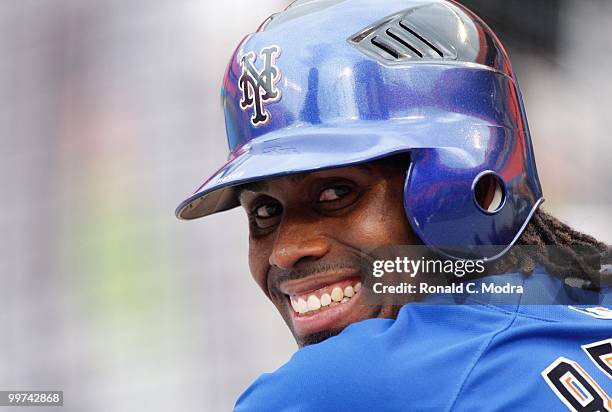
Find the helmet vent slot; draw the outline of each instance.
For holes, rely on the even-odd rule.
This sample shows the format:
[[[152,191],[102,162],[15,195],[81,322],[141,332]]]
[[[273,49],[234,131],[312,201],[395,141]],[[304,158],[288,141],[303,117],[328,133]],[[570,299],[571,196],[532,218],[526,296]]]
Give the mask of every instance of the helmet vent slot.
[[[393,39],[407,48],[419,57],[422,58],[423,54],[406,40],[402,38],[399,34],[394,33],[389,27],[385,32],[389,37]]]
[[[400,58],[400,54],[391,46],[382,41],[380,41],[378,37],[374,36],[370,40],[373,45],[386,53],[396,59]]]
[[[398,24],[401,27],[408,32],[417,38],[422,42],[428,46],[436,53],[442,58],[444,57],[444,54],[430,42],[409,27],[408,26],[405,22],[400,20]]]
[[[385,64],[422,61],[457,60],[457,51],[453,43],[453,37],[449,35],[448,30],[444,31],[444,27],[440,28],[440,16],[448,18],[449,10],[445,7],[436,7],[420,6],[422,7],[411,8],[384,18],[361,30],[349,38],[348,42],[364,53]],[[451,19],[457,19],[451,15]]]

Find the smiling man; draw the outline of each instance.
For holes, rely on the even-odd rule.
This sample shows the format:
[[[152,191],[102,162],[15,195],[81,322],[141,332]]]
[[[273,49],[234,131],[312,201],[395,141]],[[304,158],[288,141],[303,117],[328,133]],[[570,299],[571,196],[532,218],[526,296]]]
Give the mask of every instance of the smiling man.
[[[564,405],[573,411],[612,408],[608,394],[612,369],[612,310],[606,307],[610,298],[601,264],[609,261],[609,248],[586,235],[577,232],[537,208],[543,200],[520,92],[508,58],[497,37],[479,18],[457,3],[439,0],[302,0],[270,18],[238,45],[225,74],[222,95],[230,154],[229,161],[176,208],[179,219],[194,219],[242,205],[250,224],[249,261],[252,277],[280,312],[301,348],[279,371],[262,376],[239,400],[235,409],[253,411],[380,410],[555,410]],[[375,302],[365,300],[369,289],[363,263],[371,260],[375,249],[393,250],[400,245],[418,245],[451,262],[482,261],[488,271],[469,278],[473,287],[515,291],[500,302],[493,296],[469,296],[460,299],[443,294],[412,297],[404,307],[388,295]],[[559,250],[553,253],[545,246],[553,245]],[[450,283],[463,284],[457,277]]]
[[[361,165],[287,176],[241,186],[239,200],[249,217],[250,227],[250,268],[255,280],[279,310],[300,346],[317,342],[338,333],[351,323],[374,317],[393,317],[398,308],[391,305],[379,306],[360,304],[362,249],[367,246],[400,245],[418,243],[405,218],[402,199],[407,157],[399,157]]]

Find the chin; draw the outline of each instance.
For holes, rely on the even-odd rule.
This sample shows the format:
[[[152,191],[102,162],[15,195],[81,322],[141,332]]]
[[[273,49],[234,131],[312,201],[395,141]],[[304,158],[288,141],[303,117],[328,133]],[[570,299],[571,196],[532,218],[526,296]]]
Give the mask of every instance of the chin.
[[[341,333],[343,329],[331,329],[323,331],[314,333],[304,336],[295,338],[299,347],[302,347],[314,344],[319,343],[329,338],[337,335]]]

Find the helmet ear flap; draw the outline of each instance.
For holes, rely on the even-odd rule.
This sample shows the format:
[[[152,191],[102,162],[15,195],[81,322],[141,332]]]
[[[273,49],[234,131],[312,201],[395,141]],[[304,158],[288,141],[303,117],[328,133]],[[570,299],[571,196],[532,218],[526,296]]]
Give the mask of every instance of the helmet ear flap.
[[[455,258],[494,259],[504,253],[520,234],[525,217],[516,206],[517,199],[512,198],[512,185],[504,181],[499,172],[482,168],[487,164],[494,164],[490,160],[481,165],[477,161],[477,156],[473,156],[467,151],[455,148],[438,148],[434,149],[417,149],[412,152],[412,161],[407,174],[404,190],[404,206],[407,217],[413,229],[425,244],[448,256]],[[497,204],[490,210],[480,205],[476,191],[479,187],[478,182],[488,182],[494,186],[490,201]]]

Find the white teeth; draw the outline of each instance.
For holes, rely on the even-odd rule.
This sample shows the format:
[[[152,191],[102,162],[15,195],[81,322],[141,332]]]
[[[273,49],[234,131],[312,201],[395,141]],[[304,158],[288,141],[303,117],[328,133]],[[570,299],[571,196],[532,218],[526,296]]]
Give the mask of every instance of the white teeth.
[[[342,299],[344,295],[343,291],[342,290],[340,287],[335,287],[332,291],[331,295],[331,299],[335,302],[340,302]]]
[[[325,293],[321,296],[320,301],[322,306],[328,306],[331,302],[331,297],[329,294]]]
[[[344,290],[344,296],[349,297],[349,298],[353,296],[354,296],[355,293],[353,287],[349,285]]]
[[[298,311],[301,314],[303,314],[307,312],[308,310],[308,306],[306,301],[300,298],[297,303]]]
[[[322,294],[320,298],[314,295],[308,296],[307,300],[300,298],[296,300],[295,298],[290,298],[290,303],[294,311],[302,315],[311,312],[317,311],[323,307],[332,307],[340,303],[346,303],[363,287],[360,281],[353,286],[349,285],[343,290],[339,287],[334,287],[330,294],[326,293]]]
[[[308,296],[307,305],[309,311],[317,310],[321,308],[321,304],[320,299],[313,295]]]

